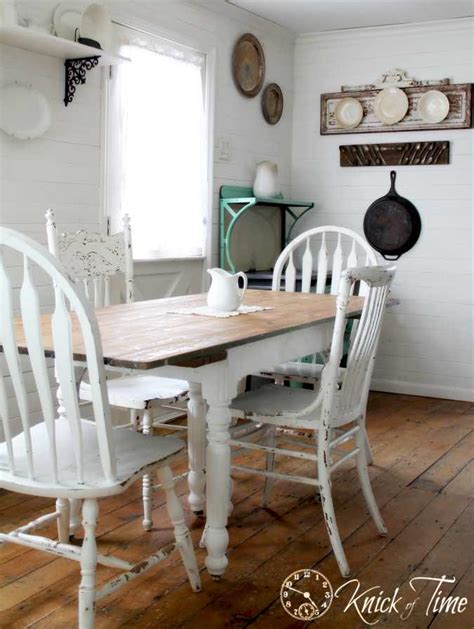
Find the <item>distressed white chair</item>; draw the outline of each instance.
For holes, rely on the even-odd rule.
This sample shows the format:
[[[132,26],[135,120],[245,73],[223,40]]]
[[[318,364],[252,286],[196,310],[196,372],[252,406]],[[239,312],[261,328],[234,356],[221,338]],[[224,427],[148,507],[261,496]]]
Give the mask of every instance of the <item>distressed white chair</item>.
[[[322,226],[305,231],[289,243],[279,256],[275,264],[272,282],[272,290],[311,292],[318,294],[327,293],[337,295],[341,272],[347,268],[363,266],[373,266],[378,264],[376,253],[364,239],[352,230],[335,226]],[[322,364],[291,361],[261,374],[280,382],[291,381],[314,384],[318,382],[322,368]],[[312,288],[312,278],[316,270],[316,286]],[[301,270],[301,279],[297,280],[297,265]],[[364,287],[360,287],[362,293],[363,295]]]
[[[79,628],[93,628],[96,602],[163,560],[175,547],[179,550],[193,590],[200,590],[200,579],[193,548],[180,503],[174,490],[173,478],[169,465],[173,457],[186,447],[181,440],[171,437],[144,436],[129,428],[113,428],[110,416],[100,336],[92,306],[78,291],[57,260],[35,241],[15,231],[0,227],[0,285],[1,289],[0,342],[4,357],[0,377],[0,406],[4,440],[0,445],[0,487],[13,492],[56,499],[56,511],[8,533],[0,533],[0,542],[9,542],[79,561],[81,570],[79,593]],[[174,527],[176,541],[135,565],[113,556],[98,554],[95,535],[98,512],[98,499],[123,492],[136,480],[156,471],[165,490],[169,515]],[[55,354],[56,372],[62,391],[67,418],[56,418],[41,334],[42,327],[38,292],[33,280],[39,270],[54,291],[54,310],[50,331]],[[80,328],[86,355],[95,421],[81,419],[74,370],[71,340],[73,318]],[[82,499],[84,538],[81,548],[69,544],[69,502],[71,498]],[[32,425],[24,373],[28,367],[32,371],[42,411],[42,420]],[[16,295],[4,259],[17,254],[22,256],[24,271],[18,309],[14,300]],[[9,376],[21,418],[21,432],[14,434],[10,401],[7,397],[7,378]],[[125,571],[96,590],[96,564]],[[14,317],[20,311],[28,356],[20,356],[17,346]],[[31,532],[55,520],[58,528],[58,542]]]
[[[289,243],[279,256],[275,264],[272,282],[272,290],[311,292],[318,294],[327,293],[337,295],[341,272],[347,268],[360,266],[373,266],[378,264],[376,253],[362,237],[352,230],[336,226],[321,226],[309,230],[301,234]],[[279,384],[295,382],[316,386],[320,379],[323,364],[316,362],[316,358],[323,359],[325,352],[311,357],[311,362],[295,360],[279,365],[258,375],[268,378]],[[366,445],[369,464],[374,462],[367,437]],[[274,430],[268,432],[268,443],[272,443]],[[357,286],[360,295],[364,295],[365,286]],[[316,270],[316,286],[312,286],[313,275]],[[357,324],[354,319],[351,324],[353,334]],[[301,269],[301,279],[297,279],[297,267]]]
[[[336,522],[331,491],[331,474],[351,458],[356,458],[358,475],[367,506],[380,534],[387,533],[375,501],[367,470],[367,456],[365,448],[365,413],[368,390],[386,302],[396,268],[375,266],[350,269],[343,272],[338,283],[337,311],[329,357],[322,372],[320,388],[316,391],[291,388],[276,384],[265,385],[259,389],[242,394],[232,401],[232,413],[247,420],[276,427],[314,431],[318,435],[315,446],[281,435],[273,446],[233,439],[229,441],[232,446],[259,450],[273,457],[270,469],[256,469],[233,464],[233,469],[265,475],[264,493],[268,495],[273,479],[284,479],[309,484],[319,489],[326,527],[342,576],[349,576],[349,568],[343,549]],[[340,369],[346,321],[346,311],[349,298],[357,281],[365,284],[365,299],[362,314],[356,331],[351,340],[346,368]],[[294,476],[274,471],[274,458],[279,455],[317,462],[318,477]],[[342,449],[340,445],[352,442],[351,449]],[[277,447],[279,441],[291,444],[286,447]]]
[[[126,304],[134,301],[134,283],[132,246],[130,222],[128,215],[123,216],[123,231],[112,235],[105,235],[94,232],[81,231],[70,233],[58,233],[54,213],[50,208],[46,213],[46,223],[48,246],[51,253],[58,258],[70,276],[81,286],[86,296],[96,308],[111,305],[113,292],[112,283],[115,276],[122,274],[123,278]],[[137,427],[141,420],[142,429],[145,434],[151,434],[153,425],[153,409],[178,402],[187,398],[189,386],[186,381],[160,377],[153,375],[140,374],[115,377],[107,380],[109,403],[113,406],[130,410],[133,425]],[[143,525],[146,530],[151,530],[152,487],[147,476],[143,478],[144,517]],[[79,391],[81,400],[88,402],[92,401],[92,392],[89,382],[81,378]],[[72,505],[72,530],[78,526],[78,505]],[[156,422],[157,426],[173,430],[186,429],[186,427]],[[58,400],[61,407],[61,391],[58,390]]]

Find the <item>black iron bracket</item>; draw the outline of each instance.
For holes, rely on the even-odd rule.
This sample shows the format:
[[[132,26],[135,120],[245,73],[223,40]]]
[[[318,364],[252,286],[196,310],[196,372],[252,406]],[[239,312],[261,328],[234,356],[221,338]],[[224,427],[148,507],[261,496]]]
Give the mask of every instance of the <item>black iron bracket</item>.
[[[86,80],[86,73],[98,65],[100,56],[91,56],[91,57],[72,59],[65,59],[65,93],[64,102],[65,106],[72,102],[78,85],[85,84]]]

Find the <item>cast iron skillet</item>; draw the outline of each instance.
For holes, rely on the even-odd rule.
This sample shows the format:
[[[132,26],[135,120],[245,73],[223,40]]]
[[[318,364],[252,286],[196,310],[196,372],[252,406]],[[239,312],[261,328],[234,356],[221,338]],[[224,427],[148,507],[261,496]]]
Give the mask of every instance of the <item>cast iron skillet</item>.
[[[386,260],[396,260],[415,245],[420,235],[421,229],[421,218],[416,208],[409,200],[398,195],[395,189],[396,171],[390,171],[391,185],[389,193],[372,203],[366,212],[363,225],[365,236],[370,245],[381,254]]]

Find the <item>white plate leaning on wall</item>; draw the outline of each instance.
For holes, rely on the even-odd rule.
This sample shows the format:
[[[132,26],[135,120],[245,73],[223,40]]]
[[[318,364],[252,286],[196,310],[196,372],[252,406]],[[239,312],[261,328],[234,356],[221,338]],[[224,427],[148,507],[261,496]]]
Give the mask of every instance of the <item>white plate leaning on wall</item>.
[[[430,90],[422,95],[418,103],[417,111],[420,117],[427,123],[438,123],[445,119],[449,112],[450,106],[449,101],[445,94],[438,90]]]
[[[52,121],[50,105],[44,94],[28,85],[20,84],[16,82],[5,86],[0,89],[0,128],[8,134],[19,139],[31,139],[39,137],[45,133],[50,126]]]
[[[83,4],[76,2],[61,2],[56,8],[54,12],[53,21],[54,33],[59,37],[70,40],[75,41],[76,31],[80,26],[83,9]]]
[[[85,38],[93,40],[99,43],[102,49],[106,50],[110,48],[111,44],[111,19],[105,7],[96,3],[92,3],[83,12],[80,25],[80,34],[81,38]]]
[[[391,87],[383,90],[377,94],[374,103],[374,111],[375,115],[380,122],[389,125],[395,124],[404,118],[408,110],[408,98],[405,92],[399,88],[395,87]]]
[[[335,119],[339,127],[348,129],[357,127],[360,123],[363,117],[363,109],[361,103],[356,99],[352,97],[346,97],[340,100],[339,100],[335,108],[334,113]]]

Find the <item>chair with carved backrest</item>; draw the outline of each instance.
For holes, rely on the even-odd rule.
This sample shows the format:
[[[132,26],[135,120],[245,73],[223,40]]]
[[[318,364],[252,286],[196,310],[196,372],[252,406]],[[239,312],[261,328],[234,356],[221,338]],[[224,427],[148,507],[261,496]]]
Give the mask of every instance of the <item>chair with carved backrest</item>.
[[[58,233],[54,213],[50,208],[46,214],[46,225],[49,251],[58,258],[68,273],[81,288],[88,299],[97,308],[112,305],[114,292],[117,292],[116,280],[121,280],[123,288],[121,302],[130,303],[134,301],[134,285],[133,262],[130,221],[128,215],[123,216],[123,231],[112,235],[107,235],[83,230],[69,233]],[[113,377],[107,380],[109,403],[113,406],[130,410],[133,424],[137,427],[140,420],[144,434],[151,434],[153,425],[153,409],[185,400],[188,394],[188,383],[185,381],[143,374]],[[148,477],[144,475],[143,486],[144,514],[143,526],[146,530],[150,530],[152,525],[151,514],[151,499],[152,489]],[[90,402],[92,398],[90,386],[86,379],[81,379],[79,391],[81,400]],[[172,425],[173,430],[186,429],[182,426]],[[159,427],[168,428],[164,423],[156,422]],[[57,396],[61,405],[60,390]],[[72,511],[77,511],[77,505]]]
[[[15,231],[0,226],[0,283],[2,307],[0,311],[0,342],[3,355],[0,376],[0,410],[4,439],[0,446],[0,487],[13,492],[56,499],[56,511],[8,533],[0,532],[0,542],[14,543],[78,561],[81,567],[81,581],[79,589],[79,628],[93,628],[95,602],[125,584],[166,557],[175,547],[179,548],[192,588],[196,591],[200,589],[200,581],[193,549],[180,503],[175,493],[173,477],[169,465],[174,456],[184,450],[185,443],[173,437],[144,436],[128,427],[112,427],[100,337],[94,310],[64,271],[57,259],[35,241]],[[134,481],[156,472],[167,495],[168,511],[174,526],[176,543],[156,552],[147,559],[135,565],[121,559],[97,553],[95,535],[99,499],[124,492]],[[81,334],[88,372],[94,421],[81,419],[73,359],[73,334]],[[69,499],[82,500],[84,540],[81,548],[69,543]],[[45,344],[49,354],[54,354],[57,379],[62,391],[65,416],[57,418],[48,375]],[[39,274],[43,277],[41,290],[49,289],[54,296],[51,325],[42,324],[39,295],[35,282]],[[26,387],[25,374],[31,371],[43,416],[34,422],[30,409],[30,389]],[[96,589],[97,564],[125,572]],[[20,296],[12,287],[11,277],[18,267],[6,262],[13,256],[19,257],[24,270]],[[32,530],[57,521],[59,542],[33,533]],[[13,399],[21,420],[19,428],[14,425]],[[8,397],[8,387],[11,383],[14,398]]]
[[[342,575],[349,576],[349,568],[338,531],[331,494],[331,474],[355,456],[359,478],[366,503],[380,533],[385,534],[386,530],[375,501],[367,469],[367,456],[365,446],[365,414],[368,390],[386,303],[395,268],[374,266],[346,269],[338,279],[337,309],[329,357],[321,373],[320,385],[316,390],[296,389],[278,384],[268,384],[258,389],[242,394],[232,401],[232,415],[254,422],[284,429],[276,444],[271,445],[231,439],[230,445],[238,448],[258,450],[266,455],[290,457],[317,463],[318,478],[276,472],[272,469],[258,469],[233,464],[233,469],[266,476],[264,493],[267,499],[273,480],[282,479],[305,483],[318,488],[328,534]],[[361,317],[356,330],[352,336],[345,368],[341,368],[347,306],[355,285],[363,284],[364,300]],[[316,445],[287,436],[288,429],[311,432],[317,435]]]

